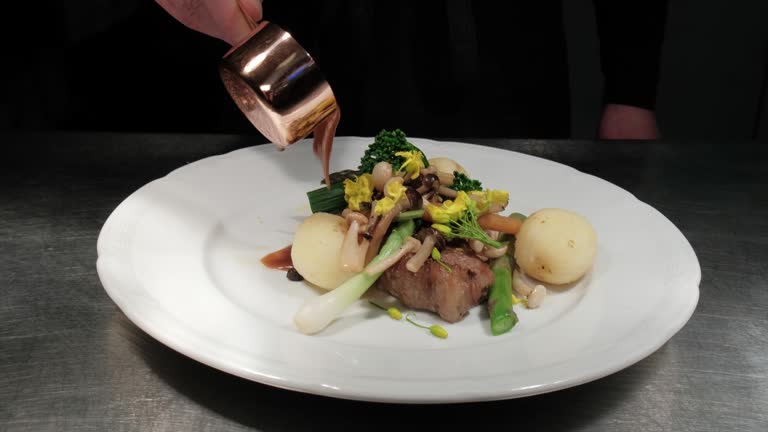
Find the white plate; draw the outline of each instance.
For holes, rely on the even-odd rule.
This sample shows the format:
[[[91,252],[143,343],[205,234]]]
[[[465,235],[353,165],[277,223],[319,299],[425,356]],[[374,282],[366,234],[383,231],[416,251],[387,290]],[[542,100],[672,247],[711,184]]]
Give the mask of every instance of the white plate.
[[[322,172],[307,143],[300,143],[281,153],[271,146],[249,148],[191,163],[139,189],[118,206],[103,227],[98,242],[98,272],[105,289],[118,306],[137,326],[168,346],[200,362],[244,378],[279,387],[342,398],[405,403],[462,402],[520,397],[557,390],[594,380],[631,365],[657,350],[687,322],[697,304],[700,268],[693,250],[679,230],[657,211],[611,183],[556,163],[518,153],[473,145],[412,139],[427,155],[452,157],[488,186],[511,191],[510,210],[526,213],[549,206],[575,210],[590,219],[598,234],[598,255],[592,272],[571,289],[551,293],[539,310],[517,309],[520,322],[508,335],[492,337],[481,306],[456,325],[443,324],[451,336],[444,341],[405,323],[395,321],[364,302],[354,306],[321,334],[306,337],[293,329],[292,316],[301,304],[319,292],[303,283],[289,282],[283,272],[262,267],[260,257],[291,243],[293,231],[310,212],[304,192],[318,187]],[[331,170],[355,168],[369,139],[338,138],[334,150]],[[435,315],[418,313],[421,322],[439,322]]]

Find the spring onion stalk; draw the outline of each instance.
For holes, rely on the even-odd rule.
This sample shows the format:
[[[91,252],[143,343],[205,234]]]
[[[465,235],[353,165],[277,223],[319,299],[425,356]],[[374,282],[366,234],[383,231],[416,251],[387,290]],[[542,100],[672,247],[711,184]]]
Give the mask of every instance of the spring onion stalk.
[[[294,317],[294,324],[299,331],[305,334],[314,334],[324,329],[348,307],[362,296],[376,281],[380,277],[381,273],[370,275],[364,271],[361,271],[335,289],[305,302]],[[408,220],[401,223],[392,231],[376,257],[368,264],[371,265],[396,253],[404,243],[406,238],[412,234],[415,228],[414,220]]]
[[[424,210],[422,209],[418,209],[420,210],[412,210],[399,213],[397,217],[396,218],[397,221],[403,221],[411,219],[421,219],[424,214]]]
[[[330,188],[323,187],[307,192],[307,195],[312,213],[322,212],[333,213],[340,213],[347,205],[345,198],[345,190],[342,182],[335,182],[337,183],[332,183]]]
[[[493,335],[500,335],[505,333],[512,329],[518,321],[517,314],[511,309],[514,303],[512,291],[512,272],[509,258],[505,255],[495,260],[491,267],[494,274],[494,282],[490,289],[488,301],[488,309],[490,318],[491,330]]]

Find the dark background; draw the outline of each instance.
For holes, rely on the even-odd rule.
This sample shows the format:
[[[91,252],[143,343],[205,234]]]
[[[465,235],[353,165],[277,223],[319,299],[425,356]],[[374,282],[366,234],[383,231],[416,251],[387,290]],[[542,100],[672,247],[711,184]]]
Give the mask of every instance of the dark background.
[[[763,108],[768,100],[768,67],[768,0],[670,0],[657,101],[657,115],[662,133],[666,138],[705,139],[768,139],[768,112]],[[572,102],[572,132],[575,138],[589,138],[599,117],[599,57],[590,0],[564,0],[564,20],[568,37]]]
[[[188,30],[169,17],[153,1],[123,0],[114,3],[98,0],[79,0],[71,2],[20,2],[5,17],[0,42],[3,55],[0,86],[0,130],[97,130],[159,132],[213,132],[257,134],[224,93],[216,71],[216,62],[228,47],[224,43]],[[763,107],[768,96],[768,2],[761,0],[671,0],[662,62],[657,111],[662,134],[668,138],[699,139],[768,140],[768,113]],[[569,52],[573,138],[594,138],[600,111],[601,84],[598,49],[590,0],[564,0],[564,20]],[[136,120],[113,114],[124,110],[110,104],[142,111]],[[180,100],[190,109],[182,116],[174,115],[172,107]],[[174,78],[180,74],[188,75],[187,85]],[[96,99],[105,106],[91,106]],[[186,49],[173,49],[182,44]]]

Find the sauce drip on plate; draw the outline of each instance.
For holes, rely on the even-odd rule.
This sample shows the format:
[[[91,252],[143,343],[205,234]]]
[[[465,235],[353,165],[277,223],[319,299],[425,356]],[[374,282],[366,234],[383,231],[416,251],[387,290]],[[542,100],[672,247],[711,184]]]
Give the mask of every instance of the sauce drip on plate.
[[[261,261],[266,267],[274,269],[283,270],[288,270],[293,268],[293,265],[291,257],[291,250],[292,246],[290,245],[264,256]]]

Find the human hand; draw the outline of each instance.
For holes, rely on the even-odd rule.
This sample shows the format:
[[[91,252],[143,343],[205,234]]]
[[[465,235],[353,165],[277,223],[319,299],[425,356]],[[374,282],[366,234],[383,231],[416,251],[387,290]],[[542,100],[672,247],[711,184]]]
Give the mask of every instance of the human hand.
[[[190,28],[225,41],[234,46],[247,37],[252,29],[249,19],[256,23],[262,19],[262,0],[156,0],[159,5],[180,22]]]
[[[609,140],[618,140],[622,139],[633,140],[649,140],[658,139],[660,136],[654,112],[646,109],[627,105],[613,104],[607,104],[604,109],[599,130],[599,138]]]

